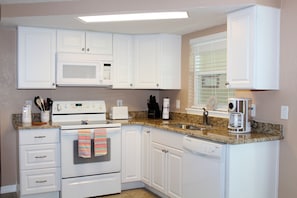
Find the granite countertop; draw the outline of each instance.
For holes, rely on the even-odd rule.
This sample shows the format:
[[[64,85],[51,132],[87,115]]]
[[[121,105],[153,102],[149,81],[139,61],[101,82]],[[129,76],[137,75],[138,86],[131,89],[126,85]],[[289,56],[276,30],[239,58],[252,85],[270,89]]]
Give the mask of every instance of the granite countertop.
[[[240,144],[260,142],[279,140],[281,140],[284,138],[281,125],[267,124],[263,123],[253,122],[253,125],[256,126],[251,133],[239,134],[235,134],[228,132],[227,127],[218,127],[214,126],[212,127],[208,127],[203,130],[193,130],[185,129],[174,127],[175,124],[183,123],[188,124],[192,124],[190,123],[182,122],[175,120],[164,121],[160,119],[149,119],[143,118],[141,119],[130,119],[125,121],[121,121],[121,125],[140,125],[162,129],[171,131],[203,139],[222,143],[231,144]]]
[[[183,124],[187,124],[196,125],[195,123],[201,123],[197,121],[193,124],[193,122],[187,122],[183,119],[176,119],[165,121],[160,119],[136,118],[132,118],[128,120],[113,120],[112,122],[120,123],[123,125],[139,125],[157,128],[182,134],[188,135],[199,138],[212,141],[228,144],[240,144],[260,142],[279,140],[284,139],[283,133],[283,129],[282,125],[278,124],[262,123],[254,121],[252,123],[252,132],[244,134],[235,134],[228,132],[227,126],[225,121],[218,120],[218,122],[214,121],[215,125],[202,130],[193,130],[174,127],[174,125],[182,123]],[[52,123],[41,123],[38,119],[33,116],[33,120],[32,124],[23,124],[21,121],[21,115],[17,114],[13,114],[12,121],[14,128],[18,130],[23,129],[36,129],[57,128],[61,127]]]

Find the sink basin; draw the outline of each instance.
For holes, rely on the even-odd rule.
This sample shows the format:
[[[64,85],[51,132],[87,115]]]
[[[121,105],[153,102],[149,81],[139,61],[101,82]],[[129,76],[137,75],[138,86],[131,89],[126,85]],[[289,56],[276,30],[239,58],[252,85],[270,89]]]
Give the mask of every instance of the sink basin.
[[[188,124],[169,124],[170,127],[185,129],[192,130],[204,130],[207,128],[204,126],[199,126]]]

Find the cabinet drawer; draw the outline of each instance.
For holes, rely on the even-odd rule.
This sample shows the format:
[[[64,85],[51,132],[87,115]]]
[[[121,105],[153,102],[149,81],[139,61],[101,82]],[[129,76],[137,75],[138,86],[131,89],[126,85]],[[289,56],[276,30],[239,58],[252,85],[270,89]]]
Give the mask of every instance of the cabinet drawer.
[[[21,170],[26,169],[41,168],[45,168],[58,167],[60,166],[60,145],[58,144],[45,144],[43,145],[26,145],[20,146],[20,151],[19,149],[20,155],[19,154],[20,160],[20,168]]]
[[[56,191],[60,191],[60,168],[51,168],[49,169],[41,169],[35,170],[21,171],[20,176],[20,183],[21,181],[20,187],[20,191],[21,195],[33,194],[40,193]]]
[[[152,141],[163,145],[178,149],[182,150],[182,145],[183,135],[173,132],[162,130],[161,130],[156,129],[152,130]]]
[[[20,145],[35,144],[54,143],[58,143],[59,141],[59,129],[55,128],[53,129],[35,129],[23,130],[19,130],[19,143]]]

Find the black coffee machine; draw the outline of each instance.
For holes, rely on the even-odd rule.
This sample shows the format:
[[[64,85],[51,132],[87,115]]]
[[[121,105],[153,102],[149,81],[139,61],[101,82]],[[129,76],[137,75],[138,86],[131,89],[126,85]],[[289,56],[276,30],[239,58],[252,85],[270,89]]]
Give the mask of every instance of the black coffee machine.
[[[160,118],[161,115],[158,103],[157,104],[155,96],[150,95],[150,97],[147,104],[148,108],[148,118],[151,118],[156,119]]]

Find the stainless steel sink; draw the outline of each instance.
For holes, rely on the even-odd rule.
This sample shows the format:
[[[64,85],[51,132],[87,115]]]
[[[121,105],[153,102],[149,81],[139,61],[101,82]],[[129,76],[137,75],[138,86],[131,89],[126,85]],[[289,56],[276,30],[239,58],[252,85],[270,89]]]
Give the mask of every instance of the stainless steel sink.
[[[183,129],[194,130],[204,130],[208,128],[205,126],[200,126],[188,124],[169,124],[168,126],[170,127]]]

